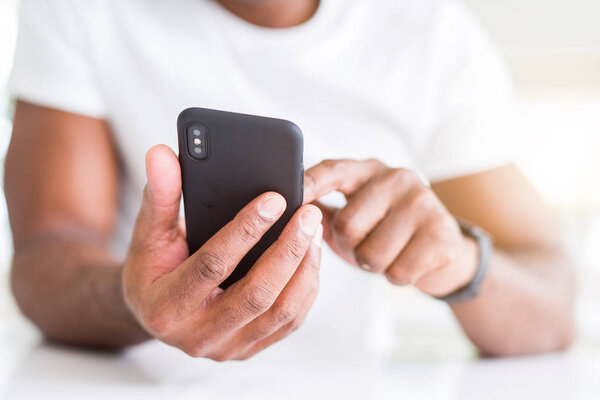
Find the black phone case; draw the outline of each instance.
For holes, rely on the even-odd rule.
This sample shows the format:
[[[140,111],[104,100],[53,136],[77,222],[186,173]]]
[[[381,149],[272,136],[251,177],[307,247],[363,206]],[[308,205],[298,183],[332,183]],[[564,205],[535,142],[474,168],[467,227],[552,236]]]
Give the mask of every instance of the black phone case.
[[[194,253],[211,237],[233,218],[248,203],[262,193],[272,191],[280,193],[287,200],[287,208],[283,215],[244,258],[233,272],[220,286],[225,289],[243,277],[267,248],[276,240],[287,223],[303,202],[303,137],[301,131],[294,123],[284,120],[198,108],[188,108],[180,114],[177,122],[178,132],[179,158],[182,174],[182,184],[188,244],[190,253]],[[204,159],[200,160],[193,157],[190,150],[188,127],[202,127],[206,144]]]

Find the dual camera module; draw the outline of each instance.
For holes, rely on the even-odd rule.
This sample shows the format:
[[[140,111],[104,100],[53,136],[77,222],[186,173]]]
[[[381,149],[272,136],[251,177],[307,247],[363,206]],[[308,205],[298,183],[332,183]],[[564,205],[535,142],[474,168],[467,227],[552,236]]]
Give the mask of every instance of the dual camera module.
[[[193,158],[197,160],[204,160],[207,156],[208,143],[207,140],[207,128],[201,125],[194,124],[187,127],[187,144],[189,155]]]

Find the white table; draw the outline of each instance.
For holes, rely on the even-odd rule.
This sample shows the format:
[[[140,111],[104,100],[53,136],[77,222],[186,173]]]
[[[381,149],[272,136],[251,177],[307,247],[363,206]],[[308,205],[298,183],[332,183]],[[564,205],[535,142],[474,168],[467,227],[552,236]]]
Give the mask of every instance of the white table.
[[[6,280],[0,279],[0,400],[42,399],[122,399],[258,399],[262,400],[313,399],[528,399],[600,399],[600,337],[588,336],[567,353],[515,359],[481,360],[476,358],[460,336],[458,342],[444,326],[437,329],[424,319],[408,316],[414,320],[402,329],[410,331],[392,357],[361,356],[350,362],[326,356],[316,340],[314,349],[295,356],[283,357],[279,351],[266,351],[250,361],[219,364],[206,360],[192,359],[175,349],[154,341],[119,354],[98,353],[55,346],[44,342],[35,329],[16,312],[9,295]]]
[[[302,360],[272,360],[267,353],[249,362],[221,364],[189,358],[178,351],[156,342],[149,343],[120,354],[106,354],[63,348],[43,343],[33,328],[23,321],[14,320],[0,324],[0,400],[35,399],[208,399],[317,399],[321,398],[372,399],[600,399],[600,350],[579,346],[565,354],[502,360],[478,360],[463,356],[457,359],[403,360],[401,355],[393,362],[366,360],[362,363],[349,364],[307,357]]]

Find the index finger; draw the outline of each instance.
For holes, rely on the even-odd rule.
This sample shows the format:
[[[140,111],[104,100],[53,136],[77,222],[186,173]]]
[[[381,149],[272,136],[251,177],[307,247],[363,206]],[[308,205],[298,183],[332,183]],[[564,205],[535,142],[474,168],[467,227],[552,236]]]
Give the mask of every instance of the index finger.
[[[213,309],[215,316],[213,329],[223,332],[229,332],[245,325],[269,309],[275,302],[306,257],[312,242],[322,220],[322,215],[319,209],[313,205],[303,205],[294,215],[277,240],[265,251],[245,277],[233,285],[221,296]],[[306,262],[315,262],[312,258]]]
[[[260,196],[251,202],[238,213],[235,218],[226,225],[207,241],[203,246],[176,269],[160,278],[160,284],[163,289],[161,296],[163,301],[175,305],[181,310],[186,310],[186,305],[197,308],[211,292],[227,278],[242,259],[253,247],[279,218],[286,208],[285,199],[279,194],[271,192]]]
[[[310,203],[334,191],[338,191],[347,196],[350,195],[363,185],[370,179],[380,173],[386,168],[384,164],[375,159],[361,161],[355,160],[343,159],[341,160],[325,160],[309,169],[305,172],[304,185],[304,203]]]

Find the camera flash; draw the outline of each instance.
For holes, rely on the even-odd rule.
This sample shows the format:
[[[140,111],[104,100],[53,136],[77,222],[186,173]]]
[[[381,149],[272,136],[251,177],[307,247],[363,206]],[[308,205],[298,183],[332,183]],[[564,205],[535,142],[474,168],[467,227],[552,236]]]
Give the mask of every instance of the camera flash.
[[[187,138],[186,138],[188,154],[194,159],[198,160],[202,160],[206,159],[210,151],[209,146],[208,133],[208,129],[202,125],[195,123],[186,129],[186,132]]]

